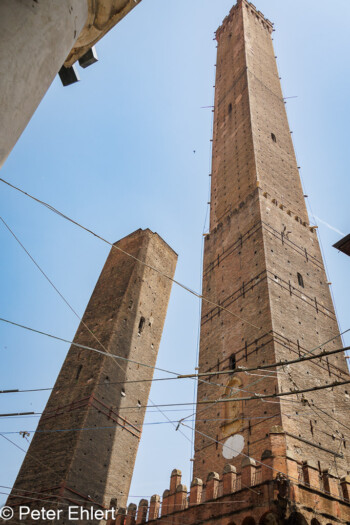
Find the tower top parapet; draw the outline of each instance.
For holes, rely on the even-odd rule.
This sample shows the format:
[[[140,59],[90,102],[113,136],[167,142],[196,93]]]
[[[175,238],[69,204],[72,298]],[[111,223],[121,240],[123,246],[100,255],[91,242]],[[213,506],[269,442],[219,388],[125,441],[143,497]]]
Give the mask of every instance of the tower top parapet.
[[[273,24],[270,20],[265,17],[261,11],[257,10],[256,6],[247,0],[237,0],[237,2],[231,9],[229,14],[224,19],[220,27],[217,29],[216,34],[217,35],[224,30],[228,22],[230,22],[237,11],[241,7],[246,6],[246,8],[251,10],[252,13],[264,24],[265,24],[270,33],[273,31]]]

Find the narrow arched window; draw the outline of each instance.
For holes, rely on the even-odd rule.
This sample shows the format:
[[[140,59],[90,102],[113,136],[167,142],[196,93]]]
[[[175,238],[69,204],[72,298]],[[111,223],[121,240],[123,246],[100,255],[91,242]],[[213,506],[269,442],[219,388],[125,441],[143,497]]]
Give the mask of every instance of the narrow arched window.
[[[142,317],[141,316],[138,328],[138,333],[140,336],[144,328],[145,324],[145,319],[146,318]]]
[[[76,376],[76,380],[78,380],[81,373],[81,371],[83,367],[83,365],[79,365],[78,369],[77,370]]]
[[[276,144],[277,140],[276,135],[273,133],[271,133],[271,137],[274,143],[275,142]]]
[[[229,103],[228,110],[229,115],[231,113],[233,108],[232,103]]]
[[[304,283],[303,276],[299,273],[297,273],[298,282],[299,286],[303,287],[304,289]]]
[[[230,370],[235,370],[236,366],[236,356],[233,354],[232,354],[229,359],[229,366]]]

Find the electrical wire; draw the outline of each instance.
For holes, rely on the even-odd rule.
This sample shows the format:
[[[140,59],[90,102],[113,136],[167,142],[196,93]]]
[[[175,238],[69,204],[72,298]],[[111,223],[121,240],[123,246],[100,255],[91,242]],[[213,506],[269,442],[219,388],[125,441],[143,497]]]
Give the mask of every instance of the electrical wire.
[[[57,336],[35,329],[29,327],[6,319],[4,318],[0,318],[0,322],[3,322],[23,329],[37,334],[42,335],[61,342],[67,343],[78,348],[95,352],[99,353],[103,355],[142,366],[148,368],[152,369],[173,375],[178,375],[178,373],[144,363],[126,358],[109,352],[105,352],[96,348],[80,344],[73,341],[68,340],[64,338]]]
[[[295,406],[286,408],[290,409],[297,408],[299,414],[309,414],[314,411],[311,406],[304,406],[304,400],[297,400],[296,403],[302,405],[301,409]],[[32,419],[37,418],[43,414],[43,412],[39,412],[31,415],[25,416],[17,416],[3,417],[2,420],[8,419],[12,420],[21,419],[21,420],[28,419]],[[193,413],[193,409],[169,409],[162,411],[169,413],[190,411],[192,413],[188,416],[189,418],[197,414]],[[337,405],[337,413],[341,413],[348,414],[349,409],[349,405]],[[215,420],[220,421],[225,421],[227,418],[219,418],[211,419],[205,418],[207,419],[197,419],[197,421],[211,421]],[[265,419],[264,417],[260,416],[254,417],[246,417],[240,418],[244,420]],[[135,407],[132,409],[130,409],[129,415],[135,414],[131,410],[136,410],[140,410],[140,407]],[[147,414],[153,413],[157,413],[157,410],[148,410]],[[329,408],[327,407],[316,407],[320,410],[321,409]],[[178,422],[180,420],[176,419],[174,422]],[[284,413],[281,415],[290,415],[285,413]],[[202,411],[208,410],[208,407]],[[214,406],[217,403],[213,402]],[[184,421],[188,418],[183,418]],[[332,415],[326,414],[330,417]],[[276,403],[280,405],[280,402]],[[197,413],[200,414],[201,412]]]
[[[64,302],[80,321],[82,324],[94,338],[101,346],[105,352],[103,353],[106,355],[113,355],[102,343],[87,325],[84,321],[66,299],[43,270],[24,246],[19,239],[14,233],[4,219],[0,215],[0,219],[3,223],[7,229],[15,239],[31,260],[39,270],[44,277],[49,283]],[[156,406],[157,409],[169,422],[170,420],[166,414],[162,413],[162,410],[154,404],[150,398],[149,399],[152,405]],[[114,364],[120,368],[124,374],[125,370],[121,366],[116,359],[113,359]],[[181,431],[179,432],[187,439],[189,438]],[[155,369],[155,367],[148,366],[150,368]],[[124,251],[122,250],[118,247],[119,251]],[[128,255],[126,252],[122,252]],[[130,362],[132,360],[126,360]],[[135,258],[135,256],[134,259],[139,260]]]
[[[26,330],[32,332],[49,337],[50,338],[75,346],[82,349],[91,351],[99,353],[106,356],[118,359],[136,364],[152,369],[166,373],[176,376],[178,376],[173,379],[177,379],[179,375],[178,373],[140,362],[133,360],[107,352],[91,347],[70,341],[66,339],[41,331],[37,330],[21,324],[2,318],[0,318],[0,322],[3,322]],[[213,386],[223,387],[224,385],[212,383],[203,380],[199,380],[203,383],[206,383]],[[237,388],[231,388],[235,391],[245,390]]]
[[[46,274],[24,246],[8,225],[4,220],[4,219],[0,217],[1,220],[5,226],[21,247],[29,257],[39,270],[45,278],[59,295],[65,303],[78,318],[91,334],[108,354],[113,355],[103,345],[95,335],[89,328],[82,319],[72,307],[69,303]],[[124,371],[117,361],[116,364]],[[246,390],[240,389],[244,392]],[[222,385],[216,385],[221,387]],[[264,366],[269,366],[268,364]],[[311,354],[311,350],[309,353]],[[299,361],[294,361],[297,362]]]
[[[103,237],[64,214],[49,204],[39,199],[19,188],[2,178],[0,178],[0,182],[2,182],[8,186],[45,207],[59,216],[64,219],[109,245],[112,249],[116,249],[125,255],[154,271],[196,297],[226,312],[245,323],[246,323],[260,331],[264,329],[256,325],[236,314],[230,310],[218,304],[171,277],[160,270],[124,250],[115,244],[112,243]]]
[[[333,433],[333,427],[331,427],[329,423],[322,418],[316,411],[317,410],[317,406],[313,403],[311,405],[310,401],[306,400],[307,404],[310,408],[313,413],[325,423],[326,427],[328,427]],[[326,416],[335,421],[340,425],[343,426],[349,430],[350,430],[350,428],[339,420],[339,419],[334,418],[332,415],[325,411],[322,411]],[[289,378],[296,388],[299,389],[299,387],[295,380],[292,377],[290,371],[289,374]],[[330,436],[333,437],[333,434]],[[334,459],[335,461],[335,456]]]
[[[299,483],[298,479],[267,464],[253,457],[242,452],[237,451],[233,447],[226,444],[196,429],[194,430],[202,436],[217,444],[222,446],[235,453],[237,455],[234,457],[242,456],[246,458],[254,461],[255,463],[260,465],[279,474],[281,474],[289,479],[296,481]],[[320,487],[315,487],[311,485],[308,485],[312,488],[317,488],[318,491]],[[183,424],[184,427],[192,428],[187,425]]]
[[[326,385],[322,387],[314,387],[314,388],[301,391],[292,391],[288,393],[278,394],[281,395],[287,395],[305,392],[307,391],[311,391],[318,390],[322,388],[328,388],[336,386],[340,386],[344,384],[348,384],[350,382],[344,382],[342,383],[338,382],[330,385]],[[225,310],[232,314],[243,321],[240,317],[234,314],[229,310],[219,305],[214,305],[224,310]],[[206,299],[195,292],[194,293],[195,295],[203,300],[205,300],[212,304],[216,304]],[[259,396],[255,395],[252,399],[255,399],[263,397],[265,398],[268,397],[277,397],[277,395],[267,396]],[[194,292],[183,285],[174,280],[175,283],[180,285],[192,293]],[[76,224],[81,227],[82,227],[82,226],[65,216],[64,218],[65,218]],[[54,211],[60,215],[62,215],[61,213],[56,210],[51,210]],[[45,203],[41,202],[41,204],[43,204],[50,208],[50,206]],[[92,232],[88,230],[86,231],[88,231],[98,237],[100,237]],[[0,179],[1,180],[7,184],[11,185],[2,179]],[[153,270],[158,271],[158,270],[152,267],[151,267]],[[24,193],[26,192],[23,192],[17,188],[14,188]],[[169,278],[169,277],[164,274],[163,275],[163,276]],[[143,261],[138,260],[143,264],[146,264],[142,262]],[[108,242],[103,239],[101,237],[101,240]],[[117,248],[119,248],[113,245],[112,245],[113,247]],[[247,321],[244,321],[250,324],[252,324]],[[245,398],[241,398],[242,401]],[[126,255],[131,255],[126,253]],[[38,200],[36,199],[34,198],[34,200]],[[86,230],[86,228],[82,228]],[[32,198],[34,197],[29,196]],[[249,397],[248,399],[245,400],[249,400]],[[219,400],[222,401],[224,400]]]
[[[46,273],[36,261],[34,258],[15,234],[3,218],[0,215],[0,219],[3,223],[9,232],[14,238],[20,246],[25,252],[34,264],[51,286],[64,302],[68,307],[80,321],[82,324],[100,345],[107,354],[113,355],[102,343],[99,339],[86,324],[83,319],[76,311],[58,289],[53,282]],[[119,365],[118,361],[116,361],[117,366],[124,372],[126,371]],[[155,369],[155,367],[151,367],[149,364],[149,368]],[[221,387],[224,385],[215,385]],[[131,360],[128,361],[131,362]]]
[[[180,378],[199,377],[207,377],[225,374],[234,374],[242,372],[258,371],[263,371],[267,369],[274,368],[283,367],[288,365],[295,364],[324,357],[335,354],[344,352],[350,350],[350,346],[344,348],[328,351],[324,351],[320,354],[303,357],[296,359],[288,361],[281,361],[270,364],[260,365],[257,367],[245,368],[247,367],[238,367],[232,370],[228,370],[212,372],[204,372],[199,374],[187,375],[183,375],[179,376]],[[349,328],[342,334],[349,332],[350,330]],[[314,351],[314,350],[307,352],[310,353]],[[327,341],[325,344],[331,341]]]
[[[324,385],[297,390],[292,390],[288,392],[284,392],[269,394],[256,394],[250,397],[220,398],[213,401],[208,400],[193,402],[179,403],[157,404],[152,403],[152,405],[142,406],[137,406],[119,407],[119,410],[147,408],[151,407],[156,408],[172,407],[176,406],[211,405],[215,405],[219,403],[239,402],[244,401],[259,400],[263,400],[267,398],[278,398],[280,397],[316,391],[343,386],[347,384],[350,384],[350,380],[342,382],[336,382]],[[37,413],[34,415],[39,415],[43,413]]]
[[[162,381],[178,379],[197,378],[199,374],[182,375],[176,372],[150,365],[144,363],[106,352],[104,352],[93,347],[79,344],[61,337],[38,330],[19,323],[14,322],[4,318],[0,318],[0,321],[26,330],[32,332],[75,346],[79,348],[100,353],[104,355],[132,363],[176,376],[173,378],[157,378],[159,379],[125,381],[119,383],[132,383],[158,381]],[[274,363],[270,365],[261,365],[258,367],[247,368],[241,367],[235,370],[218,371],[214,373],[204,373],[200,375],[206,376],[229,374],[233,374],[238,372],[259,371],[263,371],[267,368],[278,367],[282,367],[290,364],[294,364],[308,360],[321,358],[336,353],[342,352],[350,348],[349,346],[344,349],[339,349],[304,358],[302,357],[296,360]],[[13,389],[0,391],[0,394],[8,393],[27,392],[32,392],[46,390],[52,390],[52,388],[45,388],[41,389],[35,389],[21,390]],[[208,383],[207,384],[221,387],[225,385],[217,385],[214,383]],[[118,384],[119,382],[111,383],[108,384]]]
[[[49,283],[60,297],[80,321],[99,344],[100,344],[104,351],[104,355],[108,355],[113,357],[113,354],[107,349],[90,329],[83,320],[58,289],[40,266],[25,247],[6,222],[1,216],[0,219],[10,233],[25,252],[31,260],[39,270],[44,277]],[[111,244],[111,246],[117,248],[125,254],[130,256],[134,259],[138,261],[151,268],[155,269],[133,256],[116,246]],[[160,413],[169,421],[171,421],[166,414],[162,412],[159,406],[155,405],[149,397],[149,400],[153,406],[155,406]],[[125,371],[120,365],[116,359],[113,359],[114,362],[124,373]],[[193,447],[193,443],[188,438],[181,430],[180,432],[185,438],[191,442],[191,447]],[[164,276],[173,281],[176,282],[168,276],[156,270]],[[231,389],[232,394],[232,390],[237,391],[236,389]],[[154,369],[156,367],[149,367]],[[223,385],[216,385],[221,387]],[[202,382],[206,381],[200,380]]]
[[[47,469],[55,473],[56,475],[56,472],[50,467],[46,464],[45,464],[41,461],[35,456],[31,454],[27,451],[18,445],[1,433],[0,432],[0,437],[1,437],[12,444],[14,446],[20,450],[33,459],[42,466],[43,466]]]

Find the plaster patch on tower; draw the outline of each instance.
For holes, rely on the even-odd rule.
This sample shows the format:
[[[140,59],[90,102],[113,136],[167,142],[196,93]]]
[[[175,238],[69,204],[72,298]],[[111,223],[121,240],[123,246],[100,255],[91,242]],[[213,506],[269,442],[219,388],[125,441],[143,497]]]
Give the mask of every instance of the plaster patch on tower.
[[[236,457],[241,453],[244,448],[245,444],[245,441],[243,436],[239,434],[234,435],[228,438],[223,446],[222,454],[225,459],[231,459]]]

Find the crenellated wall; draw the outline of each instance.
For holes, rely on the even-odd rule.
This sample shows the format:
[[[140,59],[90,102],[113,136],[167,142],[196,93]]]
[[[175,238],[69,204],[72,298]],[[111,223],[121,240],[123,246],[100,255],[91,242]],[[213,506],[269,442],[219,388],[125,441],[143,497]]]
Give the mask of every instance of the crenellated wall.
[[[283,432],[273,428],[269,436],[270,446],[259,462],[247,457],[242,458],[239,472],[233,465],[227,464],[222,473],[210,472],[205,482],[198,478],[193,478],[189,492],[182,482],[181,471],[174,469],[171,475],[169,489],[164,490],[162,498],[158,495],[154,495],[149,502],[143,498],[137,506],[131,503],[127,509],[120,507],[116,520],[110,520],[107,525],[136,525],[144,523],[183,525],[196,525],[206,523],[210,525],[276,525],[281,522],[290,525],[328,525],[332,523],[344,524],[350,522],[350,477],[339,478],[326,468],[320,472],[316,464],[309,461],[301,462],[296,460],[292,453],[287,453],[286,457],[282,455],[284,438]]]

